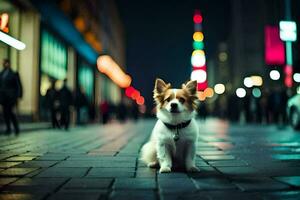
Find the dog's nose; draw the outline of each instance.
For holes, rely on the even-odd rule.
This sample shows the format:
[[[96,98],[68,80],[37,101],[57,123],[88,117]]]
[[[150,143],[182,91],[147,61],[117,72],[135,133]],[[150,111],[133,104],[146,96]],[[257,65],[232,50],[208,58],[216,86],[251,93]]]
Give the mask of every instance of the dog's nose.
[[[170,104],[171,108],[172,109],[177,109],[178,105],[176,103],[172,103]]]

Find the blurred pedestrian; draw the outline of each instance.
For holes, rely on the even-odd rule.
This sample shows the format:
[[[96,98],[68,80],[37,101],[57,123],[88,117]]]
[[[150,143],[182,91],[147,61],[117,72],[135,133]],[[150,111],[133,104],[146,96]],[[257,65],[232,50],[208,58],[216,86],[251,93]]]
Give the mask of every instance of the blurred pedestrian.
[[[3,62],[3,69],[0,73],[0,101],[1,105],[2,105],[4,118],[6,126],[6,129],[5,133],[10,135],[11,131],[11,125],[10,127],[11,121],[14,127],[15,133],[15,134],[19,134],[19,127],[16,115],[13,111],[14,106],[17,104],[17,100],[22,97],[22,85],[20,79],[19,74],[11,69],[10,60],[8,59],[4,59]]]
[[[99,108],[100,106],[100,111],[102,124],[106,124],[108,122],[109,118],[109,112],[110,112],[109,108],[109,104],[106,100],[102,100],[104,101],[101,101],[100,105]]]
[[[140,114],[139,109],[139,107],[137,103],[135,101],[131,101],[130,108],[131,115],[133,119],[133,120],[137,121],[139,117],[139,112]]]
[[[65,130],[68,130],[70,121],[70,107],[73,103],[73,99],[72,94],[70,90],[67,86],[67,79],[65,79],[63,85],[63,86],[59,91],[60,113],[61,111],[61,126],[63,126]]]
[[[76,124],[78,125],[82,124],[82,116],[83,110],[88,104],[88,100],[84,90],[83,87],[79,87],[79,89],[77,89],[75,93],[74,104],[76,111]]]
[[[205,121],[207,117],[208,113],[207,107],[205,102],[204,101],[200,101],[202,102],[199,102],[197,110],[198,114],[200,118],[200,120],[201,120]]]
[[[49,89],[47,90],[46,95],[46,105],[47,107],[50,111],[52,127],[55,128],[60,128],[60,126],[58,121],[58,117],[59,105],[59,99],[58,92],[55,87],[56,80],[51,80],[51,85]]]
[[[118,104],[117,109],[117,117],[120,122],[125,122],[125,121],[127,117],[127,108],[124,100],[120,100],[122,101]]]

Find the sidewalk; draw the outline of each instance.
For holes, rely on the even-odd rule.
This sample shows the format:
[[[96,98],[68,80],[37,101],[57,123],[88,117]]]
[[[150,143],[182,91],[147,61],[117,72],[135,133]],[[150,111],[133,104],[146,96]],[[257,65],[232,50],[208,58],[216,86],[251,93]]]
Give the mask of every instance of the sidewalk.
[[[155,121],[151,119],[134,123],[99,125],[72,128],[67,132],[60,130],[45,130],[22,134],[18,137],[7,137],[0,141],[0,199],[28,199],[97,200],[101,199],[118,200],[217,200],[236,200],[300,199],[300,134],[286,130],[277,130],[276,128],[259,126],[229,126],[222,122],[209,122],[201,125],[201,132],[198,143],[196,165],[202,170],[197,173],[189,173],[176,171],[166,174],[160,174],[154,169],[149,169],[138,159],[141,146],[148,139]]]
[[[21,123],[19,124],[20,128],[20,133],[25,132],[27,132],[37,130],[47,129],[51,128],[51,123],[47,122],[30,122],[32,123],[26,122],[28,123]],[[3,134],[4,134],[6,128],[3,122],[2,124],[1,122],[0,127],[0,135]],[[13,127],[13,126],[11,127],[12,129],[12,134],[14,130]]]

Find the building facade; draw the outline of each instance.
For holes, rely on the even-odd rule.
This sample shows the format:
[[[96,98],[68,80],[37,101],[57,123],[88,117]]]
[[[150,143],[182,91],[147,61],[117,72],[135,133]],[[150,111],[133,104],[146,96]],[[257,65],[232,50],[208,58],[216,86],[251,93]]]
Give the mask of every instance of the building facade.
[[[98,56],[105,53],[111,55],[120,66],[124,66],[125,60],[123,29],[114,1],[102,0],[75,1],[67,0],[47,1],[29,0],[22,1],[18,0],[11,1],[5,0],[0,2],[0,15],[4,13],[9,16],[7,27],[9,35],[25,43],[27,47],[23,50],[19,51],[0,41],[0,59],[9,58],[14,70],[19,72],[23,86],[24,94],[17,107],[19,114],[32,121],[47,119],[45,100],[45,95],[47,90],[50,86],[52,80],[55,80],[57,88],[61,87],[63,80],[67,79],[69,88],[73,91],[83,88],[88,99],[91,109],[97,109],[98,102],[105,100],[117,104],[121,99],[121,90],[111,81],[106,77],[97,71],[96,63]]]

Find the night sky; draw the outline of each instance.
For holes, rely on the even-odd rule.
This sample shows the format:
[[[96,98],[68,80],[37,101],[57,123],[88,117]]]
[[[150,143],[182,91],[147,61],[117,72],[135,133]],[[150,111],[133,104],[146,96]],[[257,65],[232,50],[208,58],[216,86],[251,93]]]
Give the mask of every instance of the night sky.
[[[172,83],[174,87],[179,87],[182,83],[189,79],[191,68],[190,59],[193,48],[192,46],[194,27],[192,18],[195,8],[200,9],[204,18],[203,26],[205,49],[208,61],[215,53],[219,42],[226,40],[228,33],[229,5],[223,1],[219,1],[205,0],[192,1],[188,0],[184,1],[172,1],[168,0],[160,1],[116,0],[122,22],[124,26],[126,47],[126,69],[133,79],[132,85],[141,91],[146,100],[146,105],[153,106],[152,93],[155,78],[159,77],[167,81]]]

